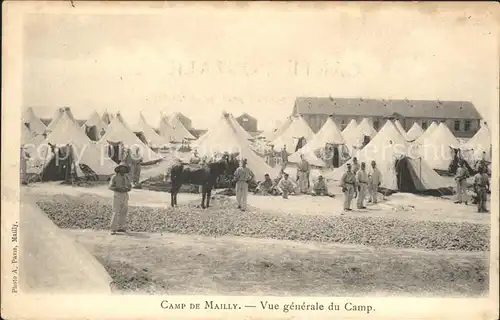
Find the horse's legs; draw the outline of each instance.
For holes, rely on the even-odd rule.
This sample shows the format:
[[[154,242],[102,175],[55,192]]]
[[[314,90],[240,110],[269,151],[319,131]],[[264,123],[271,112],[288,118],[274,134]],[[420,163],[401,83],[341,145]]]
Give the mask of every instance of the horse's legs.
[[[171,205],[172,207],[177,206],[177,196],[178,192],[180,189],[181,185],[176,183],[177,184],[172,184],[171,191]]]
[[[202,193],[201,208],[205,209],[205,200],[207,195],[206,192],[205,186],[202,186]]]
[[[207,191],[207,203],[206,207],[208,208],[210,203],[211,193],[212,189],[209,187]]]

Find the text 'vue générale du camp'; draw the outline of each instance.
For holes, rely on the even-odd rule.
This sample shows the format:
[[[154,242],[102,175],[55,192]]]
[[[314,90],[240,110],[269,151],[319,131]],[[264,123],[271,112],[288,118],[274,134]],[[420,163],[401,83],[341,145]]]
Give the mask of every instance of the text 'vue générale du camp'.
[[[370,305],[356,304],[351,302],[339,303],[331,302],[327,304],[316,302],[312,303],[300,302],[294,302],[282,304],[273,303],[268,301],[260,301],[260,304],[255,305],[232,303],[220,303],[213,300],[207,300],[202,303],[182,303],[163,300],[161,303],[161,308],[167,310],[236,310],[234,311],[254,309],[256,310],[277,311],[281,311],[285,313],[296,311],[338,311],[359,312],[363,312],[368,314],[375,311],[374,307]]]

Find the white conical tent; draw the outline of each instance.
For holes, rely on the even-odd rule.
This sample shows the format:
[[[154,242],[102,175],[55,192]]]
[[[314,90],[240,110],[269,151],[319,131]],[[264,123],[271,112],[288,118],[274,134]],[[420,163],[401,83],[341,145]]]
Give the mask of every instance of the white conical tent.
[[[65,111],[65,109],[63,108],[58,108],[55,113],[51,121],[48,125],[46,130],[49,131],[51,131],[57,124],[59,120],[62,116]]]
[[[185,127],[182,123],[181,121],[178,113],[175,113],[174,115],[170,117],[170,121],[169,123],[176,133],[184,139],[190,140],[194,140],[196,139]]]
[[[232,124],[236,130],[239,135],[243,138],[247,140],[254,140],[255,138],[242,127],[232,114],[230,114],[230,120]]]
[[[371,138],[373,138],[377,133],[377,131],[375,130],[371,121],[369,118],[364,118],[360,123],[357,128],[359,132],[366,136],[368,136]]]
[[[476,133],[474,136],[463,145],[463,148],[467,150],[472,150],[473,158],[474,161],[483,160],[487,160],[485,161],[491,162],[492,158],[492,137],[491,132],[485,123]]]
[[[285,146],[288,153],[294,153],[299,139],[303,137],[306,141],[306,144],[311,140],[314,135],[314,133],[310,127],[304,119],[300,116],[294,118],[292,122],[285,131],[274,140],[272,142],[275,151],[280,151]]]
[[[45,124],[36,116],[32,108],[30,107],[25,110],[25,111],[23,115],[23,119],[24,123],[28,123],[29,125],[29,130],[34,134],[39,135],[45,132],[46,128]]]
[[[388,120],[378,133],[357,155],[358,163],[365,162],[367,172],[370,172],[371,161],[375,161],[381,173],[382,177],[380,187],[389,190],[407,192],[423,192],[435,190],[442,190],[450,187],[450,182],[440,176],[422,159],[412,157],[409,149],[409,145],[392,122]],[[347,163],[352,163],[352,159],[339,168],[335,169],[332,176],[333,180],[340,180],[343,174],[346,170]]]
[[[396,119],[394,122],[394,124],[395,126],[404,138],[407,139],[407,133],[403,126],[402,125],[399,120]]]
[[[279,170],[269,166],[268,164],[251,149],[249,141],[240,137],[231,122],[228,114],[223,114],[219,120],[215,124],[212,129],[209,130],[203,140],[204,141],[197,141],[193,144],[198,153],[201,157],[205,156],[210,157],[217,153],[222,153],[226,152],[231,153],[239,153],[239,158],[246,158],[248,167],[252,170],[256,177],[256,180],[261,180],[264,178],[264,174],[269,174],[273,177],[277,176]]]
[[[84,175],[77,164],[85,164],[99,176],[109,176],[113,174],[116,164],[108,158],[102,147],[94,142],[92,142],[70,118],[64,111],[57,124],[47,136],[45,140],[36,148],[36,156],[29,160],[28,164],[29,168],[29,172],[41,174],[53,158],[54,154],[50,149],[50,145],[61,147],[70,145],[73,155],[73,159],[76,165],[76,171],[78,176]],[[30,150],[26,150],[30,153]]]
[[[109,125],[110,124],[112,120],[112,116],[107,112],[109,111],[105,111],[102,116],[101,119],[106,125]]]
[[[34,133],[23,123],[21,126],[21,144],[26,145],[30,145],[37,146],[45,139],[43,135],[39,134],[38,135]]]
[[[104,136],[100,139],[99,143],[104,145],[108,145],[108,142],[115,143],[121,142],[125,148],[138,148],[142,156],[144,164],[155,162],[161,159],[159,155],[142,142],[132,130],[130,126],[126,123],[118,112],[116,116],[109,125]]]
[[[21,220],[20,225],[21,231],[20,251],[20,288],[27,293],[44,294],[111,294],[111,278],[102,265],[83,247],[57,227],[50,219],[36,204],[33,199],[24,199],[20,203]]]
[[[353,154],[360,149],[363,144],[365,136],[369,136],[371,140],[378,132],[373,128],[369,119],[368,118],[364,118],[359,125],[355,126],[353,124],[354,118],[342,133],[347,146],[350,152]],[[349,125],[351,127],[348,129]]]
[[[407,142],[408,141],[414,141],[420,137],[424,132],[424,131],[421,127],[416,121],[408,131],[406,135]]]
[[[342,134],[345,135],[345,134],[349,134],[354,130],[356,129],[358,125],[356,120],[355,119],[351,119],[351,120],[346,127],[342,130]]]
[[[147,141],[149,145],[154,147],[156,148],[160,148],[168,144],[169,142],[168,138],[163,137],[156,133],[156,132],[147,122],[144,117],[142,113],[140,113],[139,120],[137,124],[135,126],[136,130],[138,130],[142,132]]]
[[[451,162],[453,159],[453,148],[460,149],[460,143],[456,137],[454,136],[445,123],[440,123],[430,134],[418,139],[418,142],[413,144],[413,147],[418,153],[434,170],[447,171]]]
[[[325,165],[324,161],[318,158],[315,153],[318,150],[324,148],[328,144],[338,145],[343,146],[345,145],[345,141],[340,130],[334,120],[330,116],[322,127],[305,146],[290,156],[288,160],[292,163],[298,163],[300,160],[300,155],[304,155],[306,160],[310,163],[316,166],[323,166]]]
[[[90,127],[95,126],[98,134],[100,138],[100,133],[103,129],[105,130],[107,126],[107,125],[101,118],[97,112],[97,111],[94,110],[89,118],[84,124],[82,127],[86,127],[84,126]]]
[[[438,126],[438,124],[437,123],[433,121],[429,127],[425,130],[423,134],[421,134],[419,138],[414,141],[414,142],[418,144],[425,140],[427,136],[430,136]]]
[[[291,117],[287,117],[285,121],[281,126],[271,133],[266,137],[268,141],[272,141],[274,140],[286,131],[293,121],[293,117],[289,116]]]
[[[159,129],[160,135],[166,139],[170,142],[180,142],[184,140],[184,138],[181,134],[177,133],[171,125],[170,125],[168,117],[164,115],[162,115],[160,119],[159,125]]]

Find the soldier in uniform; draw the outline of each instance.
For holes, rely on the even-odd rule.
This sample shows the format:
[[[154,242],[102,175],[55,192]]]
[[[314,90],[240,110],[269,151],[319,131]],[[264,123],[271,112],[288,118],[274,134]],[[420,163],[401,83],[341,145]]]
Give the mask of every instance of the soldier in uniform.
[[[357,158],[358,157],[353,157],[352,171],[355,176],[359,170],[360,166],[359,168],[359,164]]]
[[[300,188],[300,192],[303,193],[307,193],[307,191],[309,187],[309,181],[310,167],[309,162],[305,159],[304,155],[301,155],[301,161],[298,166],[297,172],[298,184]]]
[[[356,180],[354,173],[352,171],[352,166],[351,164],[347,164],[347,170],[343,175],[340,182],[340,185],[344,194],[344,210],[347,211],[351,211],[352,209],[350,208],[351,202],[353,198],[355,192],[355,188]]]
[[[287,165],[288,161],[288,153],[286,149],[286,145],[284,145],[282,150],[281,151],[281,165],[283,169],[285,169]]]
[[[361,169],[357,172],[356,176],[358,192],[357,207],[359,209],[367,209],[364,205],[364,201],[366,197],[368,182],[368,177],[366,171],[366,167],[365,162],[361,162]]]
[[[489,179],[488,175],[484,172],[484,168],[480,167],[478,172],[474,177],[474,188],[477,195],[478,200],[477,201],[477,212],[488,212],[487,208],[486,207],[487,196],[487,192],[489,188]]]
[[[368,176],[369,184],[368,186],[369,188],[370,197],[369,202],[376,204],[378,200],[377,199],[378,187],[380,186],[382,178],[382,175],[380,171],[377,167],[375,161],[372,161],[371,164],[372,168],[371,171]]]
[[[293,192],[295,188],[294,183],[290,180],[287,178],[289,177],[288,173],[283,173],[283,177],[279,182],[276,188],[277,188],[278,192],[282,194],[283,199],[288,199],[288,195]]]
[[[460,205],[463,201],[467,206],[468,202],[466,196],[466,180],[468,176],[467,170],[466,169],[464,165],[464,161],[460,159],[459,163],[459,167],[457,169],[455,177],[456,185],[456,199],[455,203],[459,203]]]

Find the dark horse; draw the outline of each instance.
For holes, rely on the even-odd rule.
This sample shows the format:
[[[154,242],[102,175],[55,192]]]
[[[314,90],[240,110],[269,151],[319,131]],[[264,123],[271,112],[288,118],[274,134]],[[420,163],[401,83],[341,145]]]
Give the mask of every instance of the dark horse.
[[[209,207],[211,192],[220,176],[224,174],[232,175],[237,166],[237,160],[233,157],[229,157],[228,155],[224,155],[221,160],[211,163],[200,165],[191,165],[191,166],[181,163],[177,164],[172,167],[170,172],[171,180],[171,207],[177,206],[177,195],[182,185],[186,183],[202,186],[202,196],[201,207],[205,209]]]

